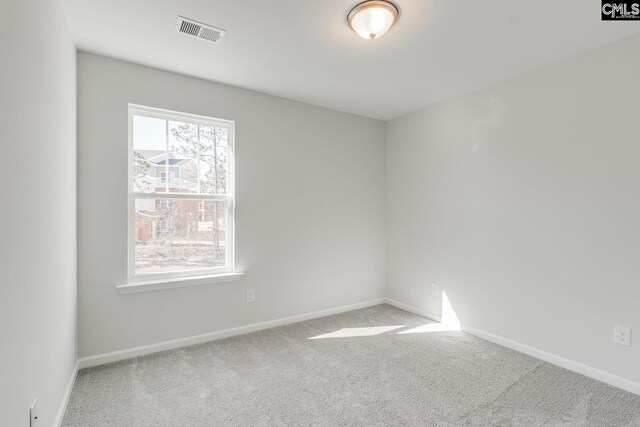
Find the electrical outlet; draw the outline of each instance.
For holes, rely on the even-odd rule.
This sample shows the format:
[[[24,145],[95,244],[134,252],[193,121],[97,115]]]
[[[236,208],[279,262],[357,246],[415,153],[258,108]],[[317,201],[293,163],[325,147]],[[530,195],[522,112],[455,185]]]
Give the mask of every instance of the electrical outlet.
[[[39,419],[38,410],[38,403],[37,399],[35,399],[32,404],[30,408],[30,427],[37,427],[38,425],[38,417]]]
[[[614,343],[629,347],[631,346],[631,329],[626,327],[618,326],[616,325],[614,328]]]
[[[439,286],[437,283],[433,282],[432,281],[431,287],[431,291],[433,296],[439,296]]]
[[[246,294],[246,302],[249,303],[254,302],[255,300],[255,290],[253,289],[247,289]]]

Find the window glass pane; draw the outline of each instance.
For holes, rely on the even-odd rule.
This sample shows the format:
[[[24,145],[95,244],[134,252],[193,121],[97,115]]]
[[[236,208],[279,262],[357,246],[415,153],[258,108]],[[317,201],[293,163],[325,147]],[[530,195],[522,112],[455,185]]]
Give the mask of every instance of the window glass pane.
[[[202,192],[210,194],[227,194],[228,170],[228,130],[224,128],[212,126],[200,126],[200,172]]]
[[[227,194],[228,178],[228,144],[229,132],[226,128],[179,121],[167,120],[133,115],[133,192],[154,192],[216,194]]]
[[[167,124],[166,120],[141,116],[133,116],[133,192],[146,192],[165,191],[166,185],[161,179],[161,174],[167,172],[166,163],[166,128]]]
[[[180,272],[226,266],[226,211],[227,205],[226,201],[172,199],[168,198],[156,199],[136,198],[135,203],[135,275],[168,272]]]
[[[170,186],[169,191],[206,194],[227,194],[227,167],[228,129],[207,125],[170,121],[169,126],[170,135],[169,140],[169,163],[176,171],[178,178],[176,185]]]
[[[199,151],[198,142],[198,125],[183,122],[169,121],[169,146],[168,161],[170,173],[173,173],[175,179],[169,184],[169,192],[188,193],[199,193],[198,180],[198,155]]]

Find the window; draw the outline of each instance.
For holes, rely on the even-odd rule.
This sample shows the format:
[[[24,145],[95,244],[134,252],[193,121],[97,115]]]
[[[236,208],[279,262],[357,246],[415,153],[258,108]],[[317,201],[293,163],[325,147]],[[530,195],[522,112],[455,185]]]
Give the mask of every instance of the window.
[[[169,172],[169,178],[167,182],[167,172],[163,171],[161,171],[160,174],[160,178],[161,178],[160,182],[163,183],[173,183],[175,179],[175,172]]]
[[[162,199],[158,200],[158,208],[161,209],[166,209],[173,208],[174,204],[174,200],[173,200]]]
[[[129,111],[130,164],[129,169],[129,279],[175,278],[227,273],[233,272],[233,244],[234,178],[233,169],[234,123],[230,121],[131,105]]]
[[[204,201],[200,201],[202,202],[199,202],[198,209],[201,223],[205,221],[205,206]]]

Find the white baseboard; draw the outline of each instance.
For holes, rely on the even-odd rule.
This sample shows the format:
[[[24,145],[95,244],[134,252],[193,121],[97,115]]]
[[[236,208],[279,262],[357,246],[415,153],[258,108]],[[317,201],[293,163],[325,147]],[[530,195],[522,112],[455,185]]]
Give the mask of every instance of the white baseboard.
[[[434,321],[439,322],[441,321],[441,316],[430,313],[424,310],[418,308],[387,297],[388,298],[384,298],[385,302],[386,303],[395,307],[403,310]]]
[[[54,427],[60,427],[62,423],[65,414],[70,398],[71,394],[77,375],[79,369],[79,365],[78,361],[76,361],[64,394],[54,423]]]
[[[466,332],[477,337],[550,363],[591,378],[633,393],[640,395],[640,384],[632,381],[606,372],[544,351],[497,335],[466,325],[462,325],[461,329]],[[385,298],[385,302],[390,305],[432,320],[440,321],[439,316],[434,315],[423,310],[390,298]]]
[[[144,346],[85,357],[79,359],[79,369],[87,368],[164,351],[244,334],[307,320],[324,317],[354,310],[373,306],[385,303],[385,297],[358,303],[292,316],[232,328],[189,337],[166,341]]]
[[[608,384],[635,394],[640,395],[640,383],[635,382],[612,374],[548,352],[493,334],[468,326],[462,325],[462,330],[477,337],[528,355],[591,378]]]
[[[429,319],[439,322],[441,317],[416,307],[390,298],[380,298],[359,303],[261,322],[199,335],[177,339],[129,349],[80,358],[72,376],[57,418],[56,427],[60,424],[66,408],[75,378],[77,370],[155,353],[162,351],[178,348],[276,327],[298,322],[332,315],[377,305],[384,303]],[[633,393],[640,395],[640,384],[632,381],[580,363],[544,351],[464,324],[462,330],[480,338],[525,354]]]

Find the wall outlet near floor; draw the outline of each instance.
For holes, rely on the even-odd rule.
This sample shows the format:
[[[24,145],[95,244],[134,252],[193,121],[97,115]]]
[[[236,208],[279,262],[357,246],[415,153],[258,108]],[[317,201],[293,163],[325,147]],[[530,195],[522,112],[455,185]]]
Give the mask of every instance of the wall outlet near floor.
[[[433,296],[439,296],[439,286],[437,283],[433,282],[431,284],[431,292]]]
[[[631,347],[631,329],[629,328],[616,325],[614,328],[614,342],[621,345]]]
[[[253,289],[247,289],[246,294],[246,302],[249,303],[254,302],[255,300],[255,290]]]
[[[30,427],[37,427],[38,425],[38,417],[39,419],[38,410],[38,403],[37,399],[35,399],[32,404],[30,408]]]

